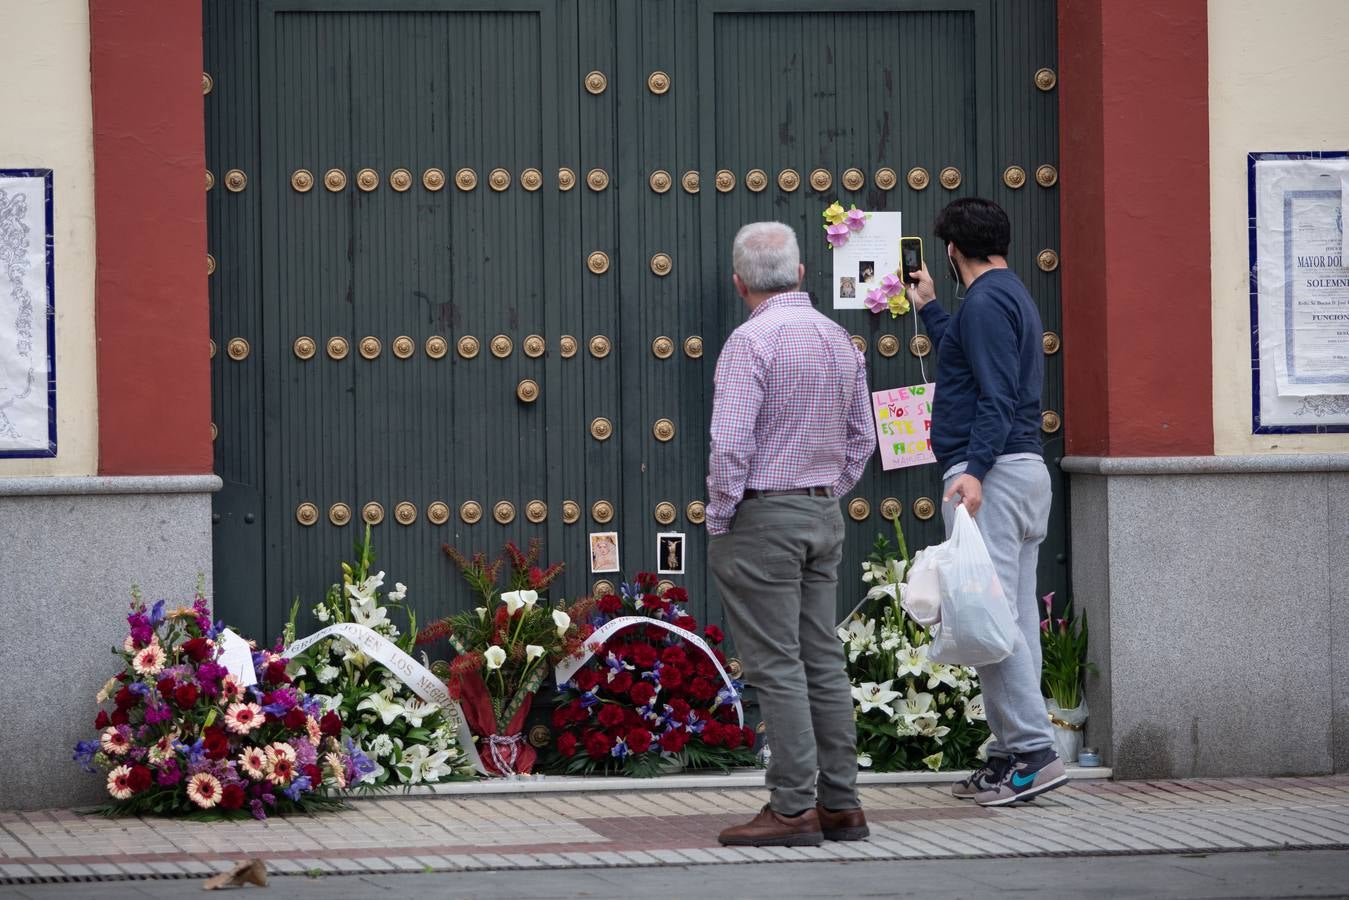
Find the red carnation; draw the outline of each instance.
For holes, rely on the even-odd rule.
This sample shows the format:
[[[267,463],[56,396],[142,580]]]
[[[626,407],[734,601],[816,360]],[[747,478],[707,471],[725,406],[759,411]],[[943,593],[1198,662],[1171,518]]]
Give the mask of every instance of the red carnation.
[[[303,709],[299,707],[294,707],[285,714],[283,721],[286,728],[293,731],[299,731],[305,729],[307,724],[307,716]]]
[[[268,664],[265,674],[264,681],[274,684],[287,684],[291,683],[291,679],[286,673],[286,666],[284,661],[277,659]]]
[[[172,676],[165,676],[157,681],[157,689],[163,699],[167,701],[172,700],[176,686],[176,682]]]
[[[661,655],[661,661],[667,665],[681,665],[687,662],[687,657],[682,647],[676,646],[671,646],[664,649]]]
[[[691,710],[690,706],[684,699],[673,699],[670,704],[674,718],[680,722],[687,722]]]
[[[689,694],[695,699],[701,701],[709,700],[716,695],[716,688],[710,679],[703,677],[697,677],[692,683],[689,688]]]
[[[334,712],[330,711],[322,716],[319,723],[321,732],[324,736],[336,737],[340,735],[343,724],[341,718]]]
[[[661,750],[672,753],[676,753],[683,749],[689,739],[688,733],[684,730],[679,728],[675,728],[666,732],[660,739]]]
[[[710,679],[717,676],[716,668],[711,661],[705,657],[701,657],[694,665],[694,672],[699,676]]]
[[[705,744],[710,747],[720,746],[724,740],[724,735],[722,726],[718,723],[714,721],[708,721],[702,732],[702,739]]]
[[[243,787],[238,784],[231,783],[224,785],[219,805],[222,809],[229,810],[236,810],[241,808],[245,802],[246,796]]]
[[[651,642],[658,642],[663,640],[669,633],[660,627],[652,625],[645,628],[645,635],[647,640]]]
[[[642,681],[632,686],[629,695],[633,702],[638,706],[644,706],[649,703],[655,696],[655,690],[648,682]]]
[[[682,687],[686,680],[684,670],[675,666],[667,666],[661,670],[661,686],[667,690],[674,690]]]
[[[621,613],[623,609],[623,602],[620,596],[613,594],[608,594],[600,599],[597,604],[600,611],[609,615],[617,615]]]
[[[131,691],[129,687],[123,686],[114,697],[116,705],[119,709],[127,709],[135,707],[139,702],[139,696]]]
[[[110,727],[110,720],[108,712],[105,710],[100,710],[95,718],[94,728],[100,730]]]
[[[115,726],[120,725],[125,725],[129,723],[129,717],[125,709],[119,707],[115,709],[109,718],[110,724]]]
[[[614,704],[605,704],[598,715],[598,721],[605,727],[614,727],[622,724],[624,720],[623,710],[618,706]]]
[[[714,644],[720,644],[724,639],[724,634],[721,629],[714,625],[708,625],[704,630],[704,634],[707,640]]]
[[[128,786],[133,792],[138,793],[150,787],[152,780],[152,774],[150,769],[142,765],[136,764],[130,767],[130,771],[127,782]]]
[[[647,644],[638,644],[633,647],[633,660],[636,665],[645,669],[651,668],[656,663],[658,656],[655,648]]]
[[[745,726],[741,729],[743,734],[745,746],[752,748],[756,740],[756,735],[755,730],[748,726]]]
[[[628,671],[621,671],[614,675],[607,685],[607,689],[613,693],[619,695],[627,693],[632,685],[633,677]]]
[[[229,756],[229,745],[228,738],[222,727],[213,725],[205,729],[203,733],[203,746],[205,754],[209,759],[216,760],[224,759]]]
[[[727,725],[721,728],[722,737],[725,744],[729,749],[737,749],[744,743],[744,734],[740,727]]]
[[[568,707],[562,706],[554,708],[551,716],[551,720],[553,727],[558,729],[566,727],[571,721],[571,716]]]
[[[577,748],[578,740],[577,735],[573,732],[568,731],[562,733],[557,740],[557,747],[558,751],[562,756],[570,758],[575,755]]]
[[[659,597],[653,594],[648,594],[643,597],[641,604],[643,608],[650,610],[664,611],[668,608],[668,604]]]
[[[309,777],[312,787],[316,789],[321,785],[323,778],[322,772],[318,766],[311,764],[303,767],[303,773]]]
[[[185,641],[181,646],[182,650],[196,662],[204,662],[210,655],[212,651],[209,640],[203,637],[197,637]]]
[[[194,684],[179,684],[174,691],[174,701],[181,709],[186,710],[190,709],[196,704],[199,694],[199,688]]]
[[[668,600],[674,602],[684,602],[688,600],[688,593],[686,589],[682,587],[672,587],[665,592],[663,596]],[[697,627],[695,622],[693,627]]]
[[[656,574],[648,572],[639,572],[636,576],[636,582],[639,588],[644,592],[648,592],[654,589],[660,579]]]
[[[603,759],[609,755],[611,743],[603,732],[593,731],[585,737],[585,749],[588,756],[594,759]]]
[[[584,692],[592,690],[600,683],[600,673],[594,669],[586,668],[576,674],[575,679],[578,689]]]
[[[677,616],[673,623],[677,627],[692,632],[696,632],[697,626],[697,622],[695,618],[689,615]]]
[[[647,752],[651,748],[652,740],[651,732],[644,727],[631,730],[628,734],[626,740],[627,747],[630,752],[639,754]]]

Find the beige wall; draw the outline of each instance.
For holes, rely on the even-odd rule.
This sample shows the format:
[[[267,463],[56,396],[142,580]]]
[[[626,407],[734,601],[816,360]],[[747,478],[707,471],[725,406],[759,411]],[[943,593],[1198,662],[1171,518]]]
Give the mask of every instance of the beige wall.
[[[5,123],[0,128],[0,168],[52,168],[54,191],[57,412],[57,458],[41,460],[0,459],[0,475],[94,475],[97,467],[97,408],[94,329],[94,273],[95,265],[92,130],[89,66],[89,0],[0,0],[0,23],[5,35],[0,60],[0,85],[4,86]]]
[[[1210,124],[1215,452],[1219,455],[1286,451],[1349,452],[1349,435],[1251,435],[1250,315],[1249,311],[1246,154],[1253,151],[1349,150],[1349,115],[1345,115],[1349,67],[1349,2],[1338,0],[1209,0]],[[1165,154],[1165,139],[1159,143],[1159,153]]]

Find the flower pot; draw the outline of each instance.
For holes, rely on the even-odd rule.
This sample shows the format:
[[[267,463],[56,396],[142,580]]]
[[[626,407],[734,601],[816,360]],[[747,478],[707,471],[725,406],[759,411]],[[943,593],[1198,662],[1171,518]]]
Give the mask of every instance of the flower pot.
[[[1076,763],[1081,748],[1085,723],[1088,717],[1088,707],[1084,698],[1079,706],[1069,709],[1062,708],[1052,698],[1046,698],[1045,703],[1053,731],[1056,752],[1065,764]]]

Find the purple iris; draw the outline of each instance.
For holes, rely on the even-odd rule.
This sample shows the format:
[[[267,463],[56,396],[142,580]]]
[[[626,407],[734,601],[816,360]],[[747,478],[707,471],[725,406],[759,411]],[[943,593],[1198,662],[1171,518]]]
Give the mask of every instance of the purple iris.
[[[86,772],[93,773],[97,771],[92,764],[94,754],[100,750],[100,743],[96,740],[79,741],[75,746],[75,751],[72,757]]]
[[[302,775],[293,779],[289,785],[283,789],[283,793],[293,802],[298,802],[302,794],[312,789],[312,782],[308,775]]]
[[[625,759],[629,752],[626,743],[624,739],[618,739],[610,752],[612,756],[618,759]]]

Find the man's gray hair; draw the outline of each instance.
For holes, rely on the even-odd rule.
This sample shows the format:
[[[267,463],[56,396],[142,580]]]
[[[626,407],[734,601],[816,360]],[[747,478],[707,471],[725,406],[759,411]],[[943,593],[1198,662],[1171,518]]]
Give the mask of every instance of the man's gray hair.
[[[796,235],[792,228],[780,222],[759,222],[744,225],[736,235],[733,245],[733,269],[751,293],[771,293],[795,290],[800,282],[800,252]]]

